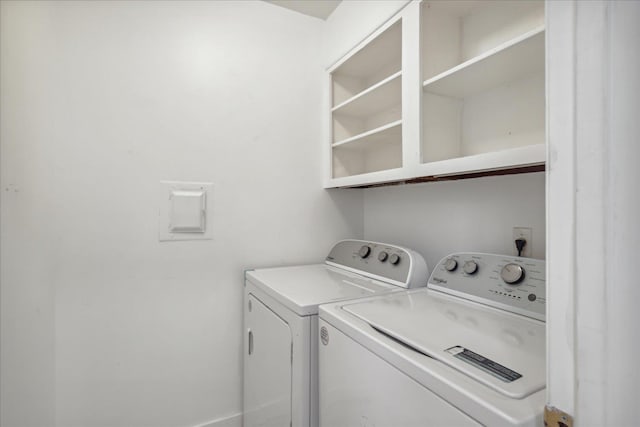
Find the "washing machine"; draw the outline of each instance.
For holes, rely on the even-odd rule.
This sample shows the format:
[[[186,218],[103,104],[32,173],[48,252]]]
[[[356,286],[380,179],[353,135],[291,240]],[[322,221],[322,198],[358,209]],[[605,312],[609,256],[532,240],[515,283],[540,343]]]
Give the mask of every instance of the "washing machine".
[[[320,306],[319,314],[319,423],[321,427],[362,426],[390,427],[429,426],[542,426],[545,401],[545,263],[540,260],[481,253],[457,253],[444,258],[435,267],[425,288]]]
[[[317,426],[318,420],[318,363],[317,356],[318,306],[321,304],[426,286],[428,279],[428,269],[423,257],[413,250],[389,244],[356,240],[343,240],[334,245],[323,263],[319,264],[250,270],[245,273],[244,308],[244,346],[243,423],[245,427],[262,426]]]

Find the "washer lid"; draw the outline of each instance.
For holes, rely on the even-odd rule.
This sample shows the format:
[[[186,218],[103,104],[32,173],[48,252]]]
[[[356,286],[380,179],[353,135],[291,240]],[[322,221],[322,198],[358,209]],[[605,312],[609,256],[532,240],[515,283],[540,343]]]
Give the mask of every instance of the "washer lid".
[[[523,398],[545,387],[545,326],[542,322],[425,289],[419,289],[414,291],[402,292],[363,302],[343,305],[343,309],[363,320],[382,333],[422,353],[440,361],[509,397],[517,399]]]
[[[322,264],[311,265],[258,269],[246,272],[247,279],[275,299],[280,302],[299,315],[303,316],[317,314],[319,304],[374,295],[375,294],[401,288],[333,267]]]

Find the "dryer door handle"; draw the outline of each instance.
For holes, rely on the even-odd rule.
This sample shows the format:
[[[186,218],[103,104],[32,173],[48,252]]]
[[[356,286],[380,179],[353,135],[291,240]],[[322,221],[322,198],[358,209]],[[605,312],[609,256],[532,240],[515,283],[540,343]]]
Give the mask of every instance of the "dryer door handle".
[[[253,333],[251,329],[249,327],[248,332],[248,353],[250,356],[253,352]]]

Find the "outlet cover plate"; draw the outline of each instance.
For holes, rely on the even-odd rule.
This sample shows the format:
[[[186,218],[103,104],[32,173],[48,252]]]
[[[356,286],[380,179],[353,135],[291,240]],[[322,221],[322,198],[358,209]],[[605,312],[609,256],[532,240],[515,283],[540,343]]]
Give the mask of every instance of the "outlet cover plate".
[[[515,245],[515,240],[521,238],[526,239],[526,244],[523,249],[521,255],[523,257],[531,257],[532,251],[532,227],[513,227],[511,246],[513,249],[513,254],[518,255],[517,249]]]

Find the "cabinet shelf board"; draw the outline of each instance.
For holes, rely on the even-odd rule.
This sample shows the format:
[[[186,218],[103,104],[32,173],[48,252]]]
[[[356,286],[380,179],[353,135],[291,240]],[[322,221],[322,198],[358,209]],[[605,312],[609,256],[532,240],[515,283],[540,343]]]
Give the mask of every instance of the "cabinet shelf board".
[[[372,183],[387,183],[407,179],[404,169],[401,167],[381,171],[369,172],[342,177],[338,177],[332,178],[325,184],[324,188],[343,188],[369,186]]]
[[[525,166],[545,164],[546,158],[546,145],[542,143],[527,146],[454,158],[426,163],[421,164],[417,175],[434,176],[443,176],[460,174],[472,172],[478,172]]]
[[[357,117],[365,117],[391,108],[401,103],[401,83],[402,71],[399,71],[342,103],[331,110],[335,114],[342,114]]]
[[[536,164],[493,169],[481,171],[473,171],[434,176],[435,175],[414,176],[416,177],[383,180],[375,181],[371,180],[363,181],[361,176],[334,179],[330,182],[325,184],[325,188],[372,188],[424,183],[489,177],[494,176],[498,176],[535,173],[544,172],[547,166],[543,163],[536,163]],[[367,174],[366,177],[372,174]]]
[[[458,98],[464,98],[514,80],[522,76],[544,69],[545,48],[544,33],[544,27],[539,27],[524,34],[442,73],[425,81],[422,86],[426,92]]]
[[[333,148],[343,148],[358,149],[363,148],[370,144],[395,138],[401,137],[401,132],[402,120],[398,120],[388,124],[341,141],[337,142],[332,145]]]

